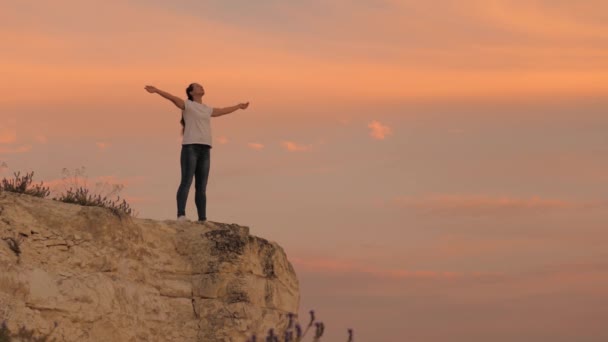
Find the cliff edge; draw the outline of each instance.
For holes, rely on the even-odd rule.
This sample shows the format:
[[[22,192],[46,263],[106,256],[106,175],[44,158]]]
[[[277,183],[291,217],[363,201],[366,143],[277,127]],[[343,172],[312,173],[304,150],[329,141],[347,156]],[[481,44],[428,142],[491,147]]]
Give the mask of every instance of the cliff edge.
[[[244,341],[254,333],[261,337],[271,328],[280,333],[287,325],[289,312],[298,313],[299,289],[296,275],[282,248],[275,243],[250,235],[248,227],[233,224],[162,221],[117,216],[105,208],[86,207],[2,191],[0,198],[0,322],[5,322],[13,333],[23,327],[39,336],[49,335],[49,340],[64,341]]]

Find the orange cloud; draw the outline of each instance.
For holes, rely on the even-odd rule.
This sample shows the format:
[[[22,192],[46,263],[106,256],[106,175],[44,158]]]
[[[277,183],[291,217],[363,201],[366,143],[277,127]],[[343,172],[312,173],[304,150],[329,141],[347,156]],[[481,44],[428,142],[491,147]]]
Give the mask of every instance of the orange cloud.
[[[221,136],[217,138],[217,142],[220,144],[226,144],[230,141],[226,138],[227,137]]]
[[[349,125],[351,123],[352,119],[350,118],[341,118],[337,121],[341,124],[344,125]]]
[[[510,237],[497,238],[485,237],[464,236],[457,234],[440,234],[431,245],[425,247],[425,251],[429,253],[423,257],[427,260],[450,260],[454,261],[458,258],[475,258],[484,257],[487,259],[499,255],[503,256],[515,250],[522,252],[538,249],[540,243],[544,243],[544,250],[548,251],[552,249],[548,246],[555,241],[548,241],[534,238]]]
[[[600,201],[577,202],[558,199],[542,198],[538,196],[533,196],[529,198],[517,198],[505,196],[499,197],[492,197],[484,195],[459,195],[439,194],[420,197],[402,197],[394,198],[392,202],[399,207],[410,208],[420,210],[424,212],[436,214],[471,215],[492,215],[504,213],[508,213],[512,214],[517,213],[540,212],[551,210],[578,209],[595,207],[606,204]]]
[[[43,135],[37,135],[35,138],[37,142],[41,143],[42,144],[46,144],[48,141],[47,137]]]
[[[469,273],[450,271],[418,270],[394,269],[383,269],[359,264],[355,262],[351,261],[335,259],[319,258],[306,259],[302,258],[293,258],[292,261],[296,268],[306,272],[321,273],[344,274],[360,274],[382,279],[423,279],[448,280],[469,277],[481,278],[482,277],[500,277],[503,273],[477,272],[471,272]]]
[[[264,145],[259,143],[248,143],[248,146],[252,149],[256,150],[260,150],[264,148]]]
[[[548,288],[555,289],[571,290],[576,289],[606,294],[605,284],[608,279],[608,264],[595,261],[572,263],[564,263],[531,267],[527,267],[511,272],[471,271],[464,272],[458,271],[387,269],[371,267],[344,260],[315,258],[310,259],[292,258],[291,261],[298,272],[312,274],[318,274],[317,279],[339,279],[338,284],[346,285],[356,279],[363,280],[356,282],[361,286],[356,292],[390,295],[411,294],[404,286],[417,284],[413,281],[430,281],[425,284],[433,286],[421,288],[417,287],[408,289],[418,293],[439,291],[447,297],[454,296],[459,299],[482,300],[488,296],[519,296],[529,294],[545,293]],[[442,287],[447,284],[452,285],[467,285],[452,287]]]
[[[606,149],[595,151],[591,150],[587,151],[563,151],[555,153],[531,154],[523,154],[509,158],[501,158],[484,165],[483,169],[493,173],[498,174],[507,170],[511,173],[515,172],[511,166],[514,165],[526,165],[525,170],[521,170],[528,176],[547,178],[555,178],[561,181],[570,181],[575,180],[579,182],[608,182],[608,158],[597,157],[605,155]]]
[[[309,151],[312,149],[312,145],[303,145],[290,141],[284,141],[280,144],[288,151],[293,152],[298,152]]]
[[[370,128],[370,136],[375,139],[380,140],[384,140],[387,136],[392,134],[392,129],[388,126],[385,125],[375,120],[368,124],[368,128]]]
[[[566,6],[552,3],[544,5],[537,2],[520,2],[500,0],[489,0],[478,3],[477,12],[490,23],[500,27],[512,30],[545,37],[572,38],[608,38],[608,25],[601,22],[588,20],[594,10],[608,10],[604,2],[597,2],[589,1],[583,4],[570,3]]]
[[[16,133],[14,130],[10,130],[5,128],[0,128],[0,144],[7,144],[14,143],[16,140]]]
[[[92,24],[108,30],[85,36],[71,32],[52,36],[46,28],[51,24],[43,20],[31,22],[26,28],[18,25],[0,34],[0,42],[25,42],[28,48],[2,60],[0,70],[10,81],[0,86],[3,96],[0,101],[10,103],[20,103],[27,100],[27,90],[33,80],[46,89],[40,101],[75,101],[73,94],[92,96],[99,101],[113,96],[122,99],[125,91],[132,91],[153,73],[155,82],[180,86],[191,77],[190,60],[179,54],[167,56],[156,42],[158,36],[171,38],[177,46],[187,44],[189,39],[146,23],[162,22],[178,30],[187,28],[201,32],[215,32],[207,43],[218,47],[217,52],[205,51],[203,47],[192,47],[191,55],[206,54],[206,64],[200,71],[218,94],[227,92],[251,95],[267,104],[292,102],[295,94],[307,93],[325,100],[332,99],[391,100],[400,99],[477,98],[546,95],[603,95],[608,89],[606,51],[594,45],[571,44],[542,46],[518,41],[501,44],[454,44],[446,46],[445,40],[453,38],[424,31],[416,39],[423,42],[432,37],[435,47],[401,45],[387,42],[375,46],[384,57],[362,56],[360,44],[372,42],[384,33],[395,34],[394,39],[412,34],[393,24],[394,32],[384,32],[381,25],[371,25],[375,31],[367,33],[358,31],[346,36],[343,30],[336,30],[335,18],[325,18],[324,27],[348,41],[342,46],[322,45],[323,50],[310,54],[301,50],[280,48],[286,34],[280,31],[268,32],[215,21],[198,20],[191,15],[152,6],[140,6],[113,2],[99,12]],[[438,25],[420,23],[421,18],[410,18],[408,8],[415,7],[422,12],[430,11],[430,5],[410,4],[396,7],[395,11],[374,11],[373,23],[399,23],[413,19],[419,29],[428,26],[446,31],[460,31],[444,24],[443,19],[448,18],[468,24],[472,13],[478,14],[478,24],[489,25],[518,19],[519,9],[514,10],[505,2],[490,2],[479,10],[469,2],[461,11],[447,5],[442,11],[433,11]],[[131,52],[117,59],[90,53],[89,45],[111,41],[115,48]],[[548,31],[555,27],[537,20],[539,16],[555,12],[551,6],[523,5],[525,13],[533,11],[533,18],[524,22],[536,23]],[[65,63],[43,63],[22,58],[52,51],[53,61],[70,61]],[[85,5],[74,3],[63,9],[66,14],[76,17],[87,10]],[[369,12],[369,8],[339,2],[338,6],[347,6],[361,17]],[[300,6],[281,6],[291,15],[318,15],[300,10]],[[570,61],[558,67],[538,68],[555,62],[554,56],[567,56]],[[360,23],[349,15],[339,18],[356,30]],[[132,35],[121,35],[122,29],[141,26],[147,29],[142,31],[135,30]],[[603,26],[598,24],[577,31],[604,32]],[[226,74],[238,74],[241,82],[226,81]],[[573,27],[559,24],[556,32],[570,32]],[[306,35],[311,44],[319,44],[324,40]],[[238,52],[244,48],[248,51],[246,59],[240,58]],[[37,11],[50,10],[50,5],[41,3]],[[10,13],[10,5],[7,16],[25,16],[23,12]],[[240,40],[245,45],[233,46],[227,42]],[[495,18],[506,10],[508,19]],[[113,28],[104,27],[110,20],[117,25]],[[348,56],[346,60],[328,57],[337,55]],[[487,61],[496,61],[496,67],[487,67]],[[529,63],[530,67],[520,68],[522,63]],[[584,20],[576,20],[578,24],[587,25]],[[9,44],[16,48],[25,44]],[[592,11],[578,15],[583,18]],[[562,12],[558,17],[569,17]]]
[[[562,292],[581,291],[588,293],[602,294],[604,296],[608,295],[608,290],[605,285],[608,281],[608,265],[604,262],[593,260],[588,261],[557,263],[542,266],[536,269],[519,272],[505,277],[500,284],[496,284],[504,289],[496,288],[496,291],[506,290],[519,295],[526,295],[545,294],[549,288],[556,293]]]
[[[0,154],[12,154],[25,153],[30,151],[32,147],[31,145],[23,145],[23,146],[12,148],[13,147],[8,147],[0,146]]]
[[[101,142],[97,142],[96,145],[97,146],[99,150],[103,151],[107,149],[110,145],[109,143]]]

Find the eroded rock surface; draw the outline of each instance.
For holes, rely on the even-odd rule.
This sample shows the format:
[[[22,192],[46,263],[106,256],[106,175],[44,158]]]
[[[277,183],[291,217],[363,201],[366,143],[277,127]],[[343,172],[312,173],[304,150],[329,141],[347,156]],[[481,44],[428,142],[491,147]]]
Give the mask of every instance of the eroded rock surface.
[[[247,227],[231,224],[202,224],[117,217],[107,210],[95,207],[85,207],[5,192],[0,194],[0,316],[0,322],[5,321],[12,332],[23,326],[39,335],[48,335],[58,341],[244,341],[253,333],[263,336],[271,327],[282,331],[287,323],[287,312],[297,312],[299,301],[298,280],[282,248],[275,243],[250,235]]]

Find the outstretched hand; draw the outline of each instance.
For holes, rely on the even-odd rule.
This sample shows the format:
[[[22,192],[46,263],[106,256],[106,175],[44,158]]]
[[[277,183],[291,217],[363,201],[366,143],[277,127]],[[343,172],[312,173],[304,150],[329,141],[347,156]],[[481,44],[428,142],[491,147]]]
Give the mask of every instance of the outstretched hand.
[[[249,102],[245,102],[247,103],[241,103],[238,105],[240,109],[245,109],[249,106]]]
[[[158,89],[157,88],[153,86],[147,85],[146,87],[145,85],[145,90],[149,92],[149,93],[153,93],[157,92]]]

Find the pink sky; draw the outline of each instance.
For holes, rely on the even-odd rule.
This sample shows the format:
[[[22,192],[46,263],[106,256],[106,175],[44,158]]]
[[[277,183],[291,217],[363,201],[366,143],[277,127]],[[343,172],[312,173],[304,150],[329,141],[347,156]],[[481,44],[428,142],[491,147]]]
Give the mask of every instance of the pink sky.
[[[118,184],[141,217],[165,220],[175,217],[175,194],[179,181],[179,111],[170,103],[143,90],[148,83],[182,97],[189,82],[203,83],[207,93],[202,101],[217,108],[250,101],[249,109],[213,119],[214,144],[208,192],[210,220],[250,226],[252,233],[281,243],[298,272],[302,292],[301,313],[313,308],[326,324],[327,341],[346,340],[346,328],[354,327],[358,341],[606,341],[605,319],[608,315],[608,117],[608,3],[604,1],[410,0],[316,0],[297,2],[227,0],[127,1],[63,1],[22,1],[3,4],[0,13],[0,176],[35,170],[37,179],[59,186],[63,169],[85,168],[90,183]],[[186,214],[196,217],[192,191]]]

